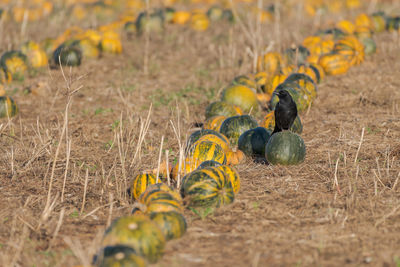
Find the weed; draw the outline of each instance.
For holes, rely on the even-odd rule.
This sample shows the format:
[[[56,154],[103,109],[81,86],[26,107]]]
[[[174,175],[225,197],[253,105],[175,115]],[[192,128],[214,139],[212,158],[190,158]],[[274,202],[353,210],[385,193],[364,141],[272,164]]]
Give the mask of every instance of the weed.
[[[209,207],[204,209],[198,210],[194,208],[190,207],[189,208],[189,209],[203,220],[208,216],[214,212],[214,208]]]

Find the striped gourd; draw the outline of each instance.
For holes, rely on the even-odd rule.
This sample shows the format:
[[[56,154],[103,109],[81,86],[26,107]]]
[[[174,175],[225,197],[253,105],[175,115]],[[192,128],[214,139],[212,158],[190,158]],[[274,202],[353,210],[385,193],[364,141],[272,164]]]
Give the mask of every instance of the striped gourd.
[[[173,239],[179,238],[186,232],[187,226],[186,220],[182,214],[177,212],[156,212],[158,213],[154,213],[150,214],[150,217],[155,224],[160,228],[164,235],[167,241]]]
[[[203,169],[197,170],[189,174],[184,177],[181,189],[183,195],[188,202],[188,207],[200,207],[204,208],[211,207],[219,207],[223,205],[232,203],[234,200],[234,193],[232,183],[228,177],[217,167],[209,167]]]
[[[250,129],[257,127],[258,125],[257,121],[249,115],[244,115],[240,116],[236,116],[228,118],[222,123],[220,130],[220,132],[228,138],[232,146],[236,146],[239,138],[242,133]]]
[[[237,111],[233,105],[229,103],[222,101],[215,101],[217,102],[213,102],[206,107],[205,117],[208,119],[215,116],[220,115],[228,117],[238,115]]]
[[[220,145],[225,152],[229,150],[230,149],[229,145],[229,141],[225,138],[221,138],[215,135],[210,134],[200,137],[199,139],[194,145],[200,142],[205,141],[209,141],[217,144]]]
[[[178,173],[180,173],[180,177],[182,178],[185,175],[197,169],[197,167],[202,163],[198,160],[190,157],[186,157],[182,162],[177,162],[173,168],[171,174],[171,178],[177,181],[178,177]]]
[[[305,74],[301,73],[293,73],[283,82],[288,83],[293,83],[297,84],[301,88],[301,92],[309,98],[309,101],[313,101],[316,98],[317,94],[317,87],[312,78]]]
[[[18,112],[18,108],[15,102],[11,97],[7,96],[0,96],[0,118],[9,117],[15,116]]]
[[[149,217],[145,215],[136,214],[133,216],[125,216],[117,218],[106,230],[102,242],[102,246],[123,245],[130,246],[140,255],[145,257],[149,262],[154,263],[162,256],[165,245],[165,238],[161,230],[157,226]]]
[[[364,60],[364,45],[354,36],[346,36],[338,41],[335,45],[334,50],[338,54],[342,55],[349,61],[350,65],[357,65],[363,62]]]
[[[192,148],[189,151],[190,158],[192,158],[200,164],[205,161],[209,160],[213,160],[221,163],[222,164],[226,163],[226,155],[224,149],[218,144],[212,141],[203,140],[205,141],[198,140],[197,142],[193,144]]]
[[[218,115],[216,116],[215,116],[208,118],[205,122],[203,126],[203,129],[207,129],[217,131],[219,131],[219,129],[222,123],[227,117],[222,115]]]
[[[6,84],[11,83],[12,79],[11,73],[2,66],[0,66],[0,84]]]
[[[330,53],[320,57],[319,61],[319,65],[323,68],[324,72],[328,75],[337,75],[342,74],[347,72],[350,67],[350,64],[344,55],[336,53]]]
[[[314,82],[315,84],[320,83],[320,79],[321,81],[319,70],[314,66],[310,64],[304,65],[306,64],[303,64],[298,67],[297,73],[300,73],[308,75]]]
[[[238,173],[233,167],[226,165],[222,165],[220,166],[216,167],[223,171],[230,180],[232,184],[233,190],[233,191],[235,194],[239,192],[240,188],[240,178]]]
[[[228,139],[224,135],[219,132],[212,130],[206,129],[202,129],[194,132],[189,136],[186,145],[186,152],[188,152],[188,151],[197,140],[204,135],[211,134],[215,135],[221,138],[221,139],[225,139],[228,143]]]
[[[27,57],[20,51],[9,51],[4,53],[1,57],[0,62],[3,68],[8,71],[11,75],[13,80],[22,80],[24,79],[24,75],[28,69],[27,61]]]
[[[148,185],[155,184],[156,182],[156,178],[154,174],[142,173],[144,174],[140,174],[135,177],[130,188],[130,190],[131,194],[134,199],[138,199],[141,194],[145,191],[148,186]]]
[[[278,73],[281,67],[282,62],[282,58],[280,54],[276,52],[269,52],[265,54],[258,58],[257,63],[257,71],[264,71],[270,74],[274,74]]]

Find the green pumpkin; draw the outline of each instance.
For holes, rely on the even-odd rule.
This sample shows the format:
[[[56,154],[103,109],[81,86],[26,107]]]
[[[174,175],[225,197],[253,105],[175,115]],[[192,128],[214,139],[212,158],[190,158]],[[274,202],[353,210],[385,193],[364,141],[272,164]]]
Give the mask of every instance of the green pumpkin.
[[[312,78],[306,74],[302,73],[294,73],[290,75],[285,79],[284,83],[293,83],[297,84],[300,88],[300,92],[307,101],[313,101],[317,96],[317,86],[314,82]]]
[[[78,66],[81,64],[82,58],[82,52],[78,47],[74,46],[70,46],[63,44],[62,44],[54,51],[53,56],[54,63],[58,66],[61,64],[63,66]]]
[[[167,241],[170,240],[174,239],[179,238],[185,233],[187,228],[187,224],[185,218],[181,213],[175,212],[171,211],[173,212],[163,212],[151,213],[150,216],[151,220],[160,228],[164,235]]]
[[[143,267],[147,266],[145,259],[140,256],[138,256],[134,249],[131,247],[123,245],[116,245],[114,246],[107,246],[102,249],[95,257],[93,261],[94,265],[98,267]]]
[[[141,12],[137,18],[136,23],[136,30],[138,34],[141,34],[147,31],[148,32],[156,32],[158,33],[163,31],[164,29],[164,18],[160,12],[155,12],[148,15],[147,14],[146,12]]]
[[[6,118],[15,116],[18,112],[18,107],[15,102],[11,97],[7,96],[0,96],[0,118]]]
[[[223,101],[239,107],[244,111],[242,112],[248,113],[251,111],[255,112],[258,111],[259,107],[258,101],[255,92],[250,88],[246,86],[237,84],[238,85],[231,85],[225,88],[222,93],[221,100]]]
[[[226,102],[221,101],[217,101],[210,104],[206,107],[206,114],[205,112],[206,119],[210,119],[208,118],[215,116],[220,115],[228,117],[239,115],[237,111],[234,106]]]
[[[224,10],[221,7],[217,6],[213,6],[209,8],[207,12],[207,15],[211,22],[212,21],[217,21],[222,19],[223,17]]]
[[[231,144],[233,146],[237,145],[239,137],[246,131],[257,127],[258,125],[257,121],[254,119],[249,115],[243,115],[239,116],[235,116],[227,118],[222,124],[220,128],[220,133],[221,133],[227,137]]]
[[[232,82],[233,85],[242,85],[247,87],[253,90],[255,90],[257,89],[257,85],[255,81],[250,78],[246,75],[242,75],[235,77],[233,81]]]
[[[392,31],[397,30],[400,28],[400,17],[398,16],[396,17],[387,17],[386,20],[386,30]]]
[[[181,192],[187,202],[189,207],[199,207],[201,208],[218,207],[234,202],[234,194],[232,182],[222,170],[217,167],[209,167],[198,170],[196,170],[184,176],[182,181]]]
[[[117,219],[106,229],[102,242],[102,246],[123,245],[130,246],[141,256],[145,257],[149,262],[154,263],[163,255],[165,244],[165,239],[164,235],[154,222],[151,221],[149,217],[140,214],[136,215],[124,216]]]
[[[373,22],[374,26],[374,31],[378,33],[382,32],[385,30],[386,26],[386,16],[384,12],[380,11],[378,12],[376,12],[371,15],[371,18]]]
[[[263,127],[256,127],[258,128],[251,129],[243,133],[240,137],[238,141],[238,149],[240,149],[243,153],[249,157],[264,157],[265,155],[265,147],[271,135],[270,131]]]
[[[376,53],[376,42],[371,38],[364,38],[360,41],[363,43],[364,47],[364,51],[365,55],[371,55],[375,53]]]
[[[294,65],[303,64],[307,62],[307,59],[310,54],[310,51],[305,47],[300,45],[300,46],[294,48],[290,48],[285,51],[284,53],[284,57],[288,65]]]
[[[304,161],[306,153],[306,148],[303,139],[298,135],[289,131],[282,131],[272,135],[267,144],[265,150],[265,156],[268,162],[274,165],[278,164],[283,165],[294,165],[302,163]]]

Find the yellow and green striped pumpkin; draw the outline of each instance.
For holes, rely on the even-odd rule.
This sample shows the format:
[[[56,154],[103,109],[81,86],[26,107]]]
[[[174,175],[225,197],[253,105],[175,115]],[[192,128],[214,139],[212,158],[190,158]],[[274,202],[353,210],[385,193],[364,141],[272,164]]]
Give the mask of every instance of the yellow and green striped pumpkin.
[[[11,74],[13,80],[23,80],[24,76],[28,69],[27,61],[27,57],[22,52],[18,51],[8,51],[3,54],[0,60],[0,62],[3,68]]]
[[[140,195],[144,192],[149,185],[157,183],[156,182],[156,177],[154,174],[148,173],[142,173],[144,174],[140,174],[135,177],[130,188],[131,196],[132,194],[133,199],[138,199]]]
[[[232,104],[222,101],[217,101],[209,104],[206,108],[205,116],[207,120],[208,119],[215,116],[220,115],[228,117],[238,115],[238,113],[234,106]]]
[[[354,36],[346,36],[338,41],[335,45],[334,50],[338,54],[342,55],[349,61],[350,65],[357,65],[363,62],[364,60],[364,45]]]
[[[11,117],[15,116],[18,112],[18,108],[15,102],[11,97],[7,96],[0,96],[0,118],[9,117]]]
[[[155,263],[163,254],[166,241],[163,233],[149,217],[145,215],[138,214],[138,215],[125,216],[117,218],[106,230],[102,242],[102,246],[123,245],[132,247],[139,255],[143,256],[151,263]]]
[[[153,212],[168,212],[170,211],[183,212],[182,200],[179,193],[175,192],[165,191],[161,189],[157,189],[149,188],[151,190],[146,190],[139,198],[137,202],[135,207],[132,212],[133,214],[144,213],[149,214]]]
[[[203,125],[203,129],[207,129],[217,131],[219,131],[219,129],[222,123],[227,117],[222,115],[216,115],[218,116],[214,116],[207,119]]]
[[[208,135],[203,135],[203,136],[199,138],[199,140],[195,142],[195,144],[204,141],[209,141],[217,144],[221,146],[224,151],[225,152],[229,150],[230,149],[229,144],[229,142],[227,138],[221,138],[215,135],[211,134],[206,134]]]
[[[226,165],[221,165],[223,166],[218,166],[216,167],[223,171],[230,180],[232,184],[233,190],[233,191],[235,194],[239,192],[240,188],[240,178],[238,173],[233,167]]]
[[[151,213],[150,216],[151,220],[160,228],[164,235],[167,241],[173,239],[180,238],[185,233],[187,228],[187,224],[184,216],[180,213],[172,211],[173,212],[163,212]]]
[[[320,57],[319,61],[319,65],[323,68],[324,72],[328,75],[337,75],[345,73],[349,70],[350,66],[350,62],[348,61],[344,55],[337,53],[330,53]]]
[[[222,163],[220,164],[225,164],[226,162],[226,155],[224,149],[218,144],[213,141],[201,140],[197,140],[193,145],[189,152],[189,157],[193,159],[199,163],[200,164],[205,161],[209,160],[213,160]]]
[[[203,169],[197,170],[187,175],[183,179],[183,183],[181,189],[183,195],[187,201],[189,207],[202,207],[200,208],[217,207],[232,203],[234,200],[234,193],[231,180],[217,167],[209,167]]]
[[[143,267],[147,266],[145,259],[137,254],[133,248],[129,246],[121,245],[117,245],[113,246],[107,246],[101,249],[99,254],[94,257],[94,265],[100,267],[117,267],[126,266]]]

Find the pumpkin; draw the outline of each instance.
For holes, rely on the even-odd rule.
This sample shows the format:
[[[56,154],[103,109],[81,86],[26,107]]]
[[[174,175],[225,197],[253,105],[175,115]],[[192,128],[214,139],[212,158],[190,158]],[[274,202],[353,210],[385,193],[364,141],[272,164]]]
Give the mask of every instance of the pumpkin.
[[[164,10],[164,16],[165,22],[170,23],[172,22],[174,15],[175,11],[176,13],[175,9],[169,6],[167,6]]]
[[[181,204],[182,204],[182,199],[179,193],[173,188],[164,183],[163,183],[159,182],[161,183],[152,184],[147,187],[146,192],[146,194],[142,197],[145,198],[145,195],[149,195],[153,194],[154,191],[161,191],[169,193],[173,198]]]
[[[203,136],[206,135],[210,134],[218,136],[221,139],[226,140],[226,142],[230,142],[229,141],[226,136],[225,136],[219,132],[217,132],[213,130],[206,129],[202,129],[194,132],[189,136],[186,145],[186,151],[198,140]]]
[[[118,244],[113,246],[107,246],[101,249],[99,254],[95,256],[94,261],[94,265],[99,267],[122,266],[143,267],[147,266],[145,259],[137,255],[136,250],[129,246],[121,245]]]
[[[350,64],[344,55],[337,53],[334,52],[321,56],[319,60],[319,64],[327,75],[337,75],[342,74],[347,72],[350,67]]]
[[[223,9],[217,6],[213,6],[208,9],[207,14],[208,18],[212,21],[217,21],[221,19],[222,19],[224,11]]]
[[[223,148],[218,144],[214,142],[205,140],[204,141],[199,139],[198,141],[194,143],[192,147],[189,151],[190,158],[195,159],[193,160],[199,163],[197,164],[200,164],[205,161],[209,160],[213,160],[222,163],[220,164],[225,164],[226,162],[226,155]]]
[[[7,117],[7,118],[15,116],[18,112],[18,108],[15,102],[11,97],[7,96],[0,96],[0,118],[2,118]]]
[[[51,38],[47,38],[40,42],[40,46],[45,52],[48,57],[51,57],[53,53],[55,46],[55,39]]]
[[[203,141],[207,141],[215,143],[219,145],[220,145],[224,152],[230,150],[229,143],[229,141],[225,138],[221,138],[215,135],[211,134],[207,134],[202,136],[195,142],[193,146],[198,143]]]
[[[360,0],[346,0],[346,7],[349,9],[356,9],[360,7],[361,5],[361,4]]]
[[[356,17],[355,24],[356,26],[360,26],[368,28],[371,31],[375,30],[374,29],[374,24],[372,20],[367,14],[363,13]]]
[[[235,194],[239,192],[240,188],[240,178],[238,173],[233,167],[226,165],[220,165],[222,166],[217,166],[218,169],[222,170],[227,177],[228,177],[231,182],[233,187],[233,191]]]
[[[325,73],[322,67],[318,64],[318,60],[317,59],[317,63],[309,63],[308,66],[312,69],[313,69],[316,74],[317,78],[318,76],[319,78],[317,83],[320,83],[325,77]]]
[[[306,151],[305,145],[303,139],[298,135],[289,131],[281,131],[283,132],[274,133],[269,140],[265,148],[266,152],[265,156],[268,162],[274,165],[278,164],[285,165],[294,165],[302,163],[305,159]]]
[[[275,116],[274,111],[270,111],[272,112],[267,113],[262,122],[261,125],[262,126],[268,130],[272,132],[274,130],[275,126]],[[299,116],[297,116],[295,120],[290,129],[290,131],[295,132],[293,133],[301,134],[303,129],[303,127]]]
[[[151,220],[160,228],[164,235],[166,240],[170,240],[174,239],[179,238],[186,232],[187,226],[186,220],[182,214],[177,212],[158,212],[156,213],[151,213],[150,216]]]
[[[126,22],[124,26],[124,30],[127,34],[130,39],[134,34],[138,33],[137,32],[136,25],[136,22],[133,21],[130,21]]]
[[[199,160],[191,158],[192,157],[186,157],[181,164],[181,166],[180,167],[178,161],[172,169],[171,176],[172,180],[173,178],[176,182],[178,178],[178,175],[179,173],[181,178],[185,175],[197,169],[201,162],[199,162]],[[179,171],[179,166],[180,168],[180,170]]]
[[[282,58],[280,54],[276,52],[269,52],[265,54],[258,58],[257,63],[257,71],[264,71],[267,73],[271,75],[278,73],[280,69],[282,62]]]
[[[399,30],[400,26],[400,16],[396,16],[398,17],[388,17],[386,20],[386,29],[390,31],[395,31]]]
[[[125,245],[131,247],[142,256],[144,256],[149,262],[154,263],[161,257],[164,251],[165,243],[165,238],[162,232],[155,223],[150,220],[147,216],[138,214],[133,216],[124,216],[116,219],[112,223],[106,230],[102,242],[102,246],[119,245]]]
[[[207,160],[209,161],[205,161],[200,164],[197,169],[202,169],[208,167],[216,167],[221,166],[223,165],[219,162],[211,160]]]
[[[156,182],[156,177],[154,176],[156,175],[143,173],[144,174],[140,174],[135,177],[130,188],[130,192],[133,198],[134,199],[138,199],[141,194],[145,191],[148,186],[148,185],[157,183]]]
[[[317,95],[317,87],[312,78],[305,74],[299,73],[294,73],[289,76],[288,76],[284,82],[285,83],[294,83],[298,85],[301,89],[302,94],[307,97],[308,100],[311,101],[315,99]]]
[[[356,37],[352,36],[347,36],[335,43],[334,51],[339,54],[343,55],[350,63],[350,65],[357,65],[364,61],[364,47],[363,45]]]
[[[374,32],[375,32],[379,33],[384,31],[386,27],[386,18],[384,12],[376,12],[371,15],[371,19],[373,23],[374,27]]]
[[[319,70],[313,65],[309,64],[307,65],[303,64],[298,67],[297,73],[300,73],[308,75],[311,79],[312,77],[313,82],[317,84],[318,83],[320,83],[320,75]]]
[[[239,116],[235,116],[227,118],[222,124],[219,131],[229,139],[231,145],[233,146],[237,145],[238,141],[239,138],[241,134],[250,129],[257,127],[258,125],[257,121],[256,121],[249,115],[243,115]]]
[[[122,53],[122,46],[121,39],[118,33],[112,31],[108,31],[103,33],[103,37],[100,42],[100,46],[101,50],[105,52],[114,54],[118,54]]]
[[[234,201],[234,195],[232,183],[218,167],[208,167],[193,172],[186,175],[183,179],[181,190],[182,194],[187,201],[189,207],[200,207],[204,208],[213,207],[219,207],[223,205],[229,204]]]
[[[345,33],[350,35],[354,33],[356,27],[355,26],[351,21],[347,20],[342,20],[337,23],[336,22],[336,27],[341,30]]]
[[[141,34],[145,32],[154,32],[158,33],[163,31],[164,29],[164,20],[163,16],[159,13],[155,12],[153,13],[147,14],[147,12],[141,12],[138,16],[136,20],[136,30],[138,34]]]
[[[258,111],[258,103],[257,98],[255,92],[251,89],[245,86],[241,85],[231,85],[224,89],[222,93],[221,100],[231,104],[234,105],[239,106],[245,113],[249,113],[252,109],[254,113],[254,111]]]
[[[82,54],[81,50],[77,47],[73,46],[67,46],[63,44],[62,44],[54,51],[53,55],[53,59],[56,65],[71,66],[78,66],[81,64],[82,58]]]
[[[28,63],[29,61],[29,65],[35,68],[46,66],[48,62],[48,59],[45,51],[41,49],[39,45],[38,44],[31,41],[24,43],[21,48],[22,53],[24,53],[27,57]]]
[[[254,78],[257,86],[257,88],[261,89],[262,92],[265,92],[265,86],[268,80],[269,76],[266,72],[262,71],[264,72],[259,72],[255,74]]]
[[[316,34],[326,39],[327,40],[336,40],[342,38],[347,35],[343,32],[343,31],[337,28],[329,28],[331,29],[321,30],[316,33]]]
[[[277,92],[284,89],[287,90],[295,102],[297,106],[297,108],[299,112],[303,111],[307,109],[309,105],[311,100],[309,96],[305,93],[305,89],[300,87],[297,83],[291,82],[285,82],[276,87],[276,88],[269,103],[269,109],[274,110],[276,105],[279,101],[279,99],[277,95]]]
[[[254,80],[253,80],[249,77],[245,75],[242,75],[235,77],[232,83],[234,85],[243,85],[254,90],[257,88],[257,85]]]
[[[28,68],[27,63],[27,58],[22,52],[18,51],[9,51],[4,53],[1,57],[0,62],[3,68],[11,74],[13,80],[23,80],[26,72]]]
[[[85,38],[84,39],[74,40],[71,44],[71,46],[75,46],[79,48],[81,50],[82,54],[83,57],[88,58],[98,58],[100,55],[100,51],[96,45],[91,39]]]
[[[201,13],[195,13],[197,14],[193,14],[191,18],[191,22],[190,24],[191,28],[197,31],[204,31],[208,29],[210,21],[206,15]]]
[[[242,163],[244,159],[244,153],[240,150],[231,150],[226,153],[227,159],[227,164],[230,165],[234,165],[232,166]]]
[[[191,13],[186,11],[176,11],[173,16],[172,21],[173,24],[178,24],[182,25],[187,23],[189,20],[191,16]]]
[[[362,44],[363,42],[364,48],[364,54],[367,55],[371,55],[375,53],[376,51],[376,42],[371,38],[365,38],[361,39]]]
[[[303,64],[306,62],[307,58],[310,54],[310,52],[306,47],[302,46],[297,46],[299,47],[290,48],[285,51],[284,54],[285,61],[287,65],[294,65]]]
[[[210,104],[206,107],[205,117],[208,119],[211,117],[215,116],[220,115],[227,117],[238,115],[239,115],[237,111],[233,105],[226,102],[221,101],[217,101]]]
[[[239,137],[238,142],[238,149],[242,151],[246,156],[251,157],[265,157],[265,147],[267,142],[271,135],[271,131],[270,131],[263,127],[256,127],[258,128],[251,129],[245,132]]]
[[[183,212],[182,201],[181,197],[177,193],[173,191],[169,191],[161,189],[155,189],[150,187],[146,191],[142,193],[137,201],[134,205],[134,209],[132,210],[132,214],[138,214],[142,213],[149,214],[153,212],[168,212],[170,211]]]
[[[222,123],[227,117],[222,115],[218,115],[209,118],[205,121],[203,125],[203,129],[207,129],[217,131],[219,131],[220,127]]]
[[[286,79],[288,75],[278,74],[276,75],[271,77],[267,83],[265,88],[266,88],[265,90],[267,94],[272,95],[275,89],[279,84],[283,83],[285,79]]]

